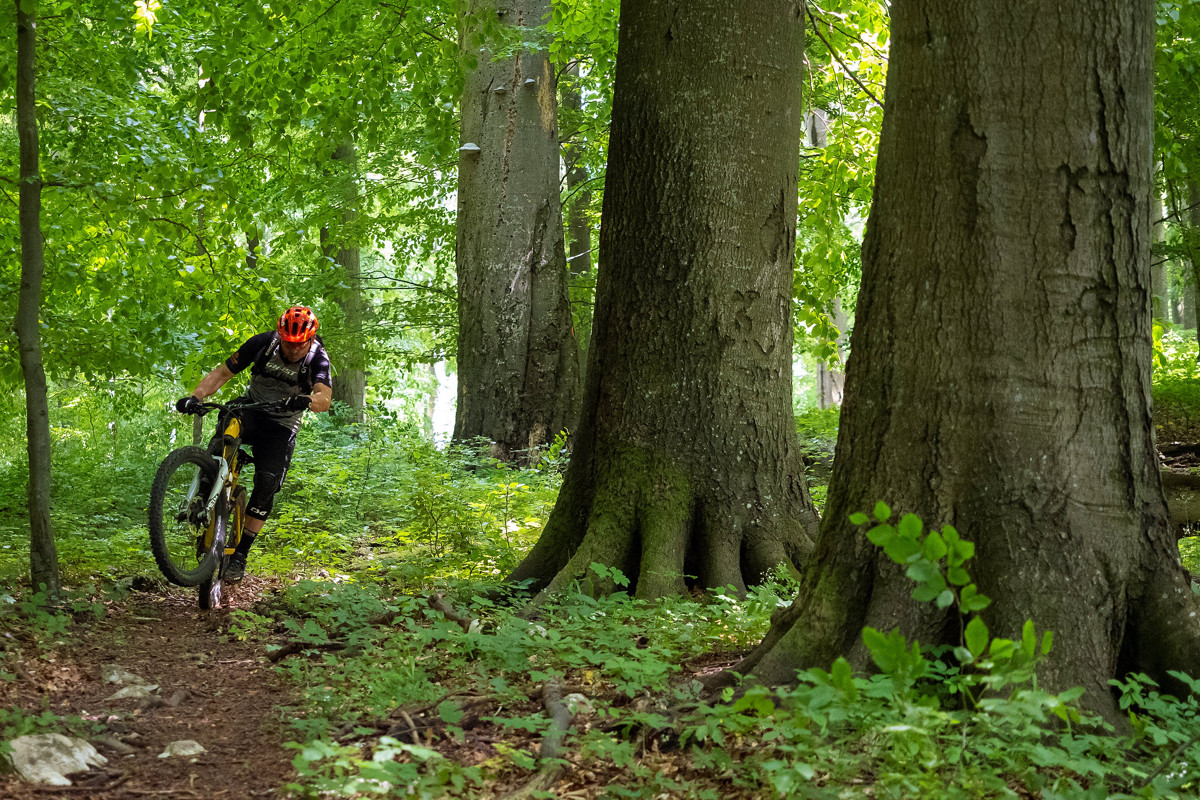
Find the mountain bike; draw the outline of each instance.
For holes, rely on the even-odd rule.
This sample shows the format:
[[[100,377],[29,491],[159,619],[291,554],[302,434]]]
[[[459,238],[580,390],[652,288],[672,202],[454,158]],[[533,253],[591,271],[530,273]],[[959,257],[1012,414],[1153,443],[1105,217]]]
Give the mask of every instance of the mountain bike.
[[[151,546],[158,567],[169,581],[182,587],[198,587],[198,606],[205,610],[220,606],[222,599],[222,576],[243,534],[248,498],[247,489],[238,483],[243,467],[253,462],[251,455],[241,448],[241,413],[250,409],[282,407],[278,401],[253,403],[201,403],[202,415],[214,409],[221,411],[225,427],[213,436],[207,449],[197,446],[185,446],[172,451],[160,464],[152,485],[149,508],[149,526]]]

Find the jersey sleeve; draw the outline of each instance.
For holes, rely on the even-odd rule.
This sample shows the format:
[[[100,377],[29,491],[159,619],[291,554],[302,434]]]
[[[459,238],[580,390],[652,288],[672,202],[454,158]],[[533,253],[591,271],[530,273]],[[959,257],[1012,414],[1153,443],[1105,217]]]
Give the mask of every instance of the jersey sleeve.
[[[273,333],[268,331],[263,333],[257,334],[246,341],[225,361],[225,365],[232,373],[237,374],[251,365],[255,359],[268,343]]]
[[[323,384],[332,388],[331,370],[331,366],[328,355],[323,346],[320,351],[315,355],[310,366],[312,376],[311,381],[312,385]]]

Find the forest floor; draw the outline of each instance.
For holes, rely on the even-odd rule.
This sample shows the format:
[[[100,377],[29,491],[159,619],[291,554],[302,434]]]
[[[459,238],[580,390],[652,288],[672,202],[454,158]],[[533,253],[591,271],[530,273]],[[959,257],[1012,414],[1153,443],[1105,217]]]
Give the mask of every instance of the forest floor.
[[[282,747],[287,731],[279,708],[289,703],[288,691],[260,648],[219,635],[229,612],[201,612],[195,607],[194,592],[131,593],[125,600],[108,604],[104,618],[75,628],[68,643],[43,651],[39,657],[23,660],[16,681],[0,684],[0,707],[78,717],[104,732],[89,738],[109,763],[76,779],[72,787],[39,786],[23,782],[15,775],[0,775],[0,796],[9,800],[46,800],[50,798],[129,800],[158,797],[183,798],[249,798],[272,795],[292,778],[291,753]],[[159,689],[151,697],[139,700],[110,699],[120,688],[102,679],[105,666],[116,664]],[[248,607],[262,594],[268,582],[248,577],[232,599],[233,607]],[[168,744],[180,740],[198,741],[207,751],[197,756],[159,758]]]
[[[44,713],[75,724],[53,729],[89,740],[108,761],[89,772],[71,774],[72,786],[58,787],[26,783],[14,774],[0,774],[0,800],[139,800],[156,797],[228,800],[292,796],[286,787],[299,779],[293,761],[297,751],[283,746],[298,735],[288,724],[288,708],[302,706],[303,700],[270,659],[262,637],[243,641],[230,633],[231,609],[266,611],[283,586],[279,579],[248,577],[232,595],[230,609],[199,611],[194,592],[158,584],[105,604],[103,618],[92,617],[94,606],[77,613],[77,624],[57,642],[28,648],[17,662],[15,681],[0,681],[0,708],[18,709],[30,716]],[[414,744],[437,747],[447,759],[466,768],[497,763],[504,752],[539,752],[542,735],[519,728],[510,730],[489,714],[500,714],[499,701],[467,696],[458,698],[468,712],[460,737],[448,737],[433,702],[396,711],[410,725]],[[614,764],[581,763],[577,753],[567,752],[568,768],[539,787],[558,796],[585,800],[606,794],[606,787],[628,775]],[[710,783],[677,746],[660,753],[657,742],[640,756],[644,771],[664,777],[676,776]],[[507,766],[491,770],[492,776],[472,796],[517,797],[538,784],[536,773]],[[114,664],[157,687],[149,699],[113,699],[120,687],[104,679]],[[689,663],[685,678],[702,677],[733,665],[738,655],[706,655]],[[629,704],[631,699],[598,685],[564,687],[568,691],[586,691],[597,704]],[[169,743],[194,740],[207,751],[197,756],[161,757]],[[716,780],[708,796],[749,800],[755,793]],[[532,695],[527,702],[505,710],[505,716],[533,715],[542,709],[542,700]],[[386,724],[377,731],[341,735],[343,742],[368,744],[390,727]],[[573,720],[578,731],[604,723],[592,712]]]

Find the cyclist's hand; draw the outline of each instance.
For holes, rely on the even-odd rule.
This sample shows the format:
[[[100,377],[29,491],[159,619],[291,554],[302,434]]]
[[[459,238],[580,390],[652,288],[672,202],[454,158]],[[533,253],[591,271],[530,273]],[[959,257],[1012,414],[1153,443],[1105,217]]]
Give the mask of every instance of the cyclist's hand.
[[[285,402],[285,408],[290,411],[299,411],[308,409],[312,401],[312,397],[308,395],[298,395],[288,398]]]
[[[175,405],[176,409],[179,413],[190,414],[199,414],[203,412],[201,402],[194,394],[178,400]]]

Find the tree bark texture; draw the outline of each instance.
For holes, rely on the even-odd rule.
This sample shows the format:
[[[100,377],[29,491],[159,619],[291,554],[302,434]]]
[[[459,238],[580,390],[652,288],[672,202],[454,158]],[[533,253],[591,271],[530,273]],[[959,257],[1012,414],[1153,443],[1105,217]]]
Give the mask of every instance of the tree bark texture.
[[[993,3],[989,0],[897,0],[891,4],[892,44],[875,194],[863,250],[863,269],[836,457],[821,535],[797,599],[743,666],[770,683],[792,679],[798,666],[825,665],[842,653],[860,668],[870,663],[859,636],[863,625],[901,632],[926,644],[958,643],[958,613],[911,600],[911,583],[846,518],[882,500],[935,526],[951,523],[978,547],[969,572],[993,604],[982,614],[994,635],[1018,638],[1025,619],[1055,633],[1053,651],[1039,672],[1043,689],[1087,688],[1083,703],[1112,720],[1121,718],[1107,680],[1130,670],[1143,671],[1169,684],[1167,669],[1195,670],[1200,641],[1196,603],[1182,569],[1159,481],[1150,403],[1151,325],[1150,244],[1153,0],[1085,0],[1065,14],[1058,2]]]
[[[523,52],[512,58],[493,61],[489,41],[479,46],[482,23],[498,20],[501,25],[530,28],[544,25],[551,9],[548,0],[480,0],[470,3],[463,25],[463,52],[478,59],[476,67],[467,71],[461,102],[462,125],[457,197],[458,341],[458,389],[454,439],[483,436],[493,440],[497,457],[529,463],[537,460],[540,448],[562,431],[575,425],[580,393],[578,344],[572,329],[568,298],[568,281],[559,186],[559,147],[555,74],[544,51]]]
[[[688,574],[702,587],[746,587],[781,563],[800,565],[810,549],[817,519],[804,482],[791,405],[792,275],[801,128],[802,5],[794,0],[699,0],[690,3],[650,0],[621,7],[613,116],[600,239],[600,275],[579,435],[558,502],[537,545],[511,577],[553,591],[587,575],[593,561],[622,569],[643,598],[681,592]]]
[[[61,587],[56,550],[50,517],[51,473],[51,439],[49,421],[47,383],[43,365],[40,332],[40,316],[44,267],[43,239],[40,224],[42,184],[39,169],[39,148],[35,101],[36,31],[34,4],[28,0],[16,0],[17,22],[17,75],[16,79],[17,125],[19,144],[19,217],[21,252],[21,279],[15,324],[26,397],[29,478],[28,493],[31,544],[30,553],[30,577],[34,589],[44,584],[51,593],[57,593]]]
[[[335,265],[343,274],[345,288],[337,295],[336,300],[343,313],[344,328],[336,334],[338,371],[333,388],[333,398],[349,406],[351,422],[364,422],[366,381],[365,368],[366,355],[363,340],[363,333],[365,322],[365,308],[362,291],[360,260],[360,248],[346,239],[344,232],[337,237],[340,243],[334,258]],[[342,227],[353,229],[358,217],[357,158],[355,146],[349,139],[335,149],[332,158],[343,166],[343,174],[336,179],[346,183],[342,196]]]

